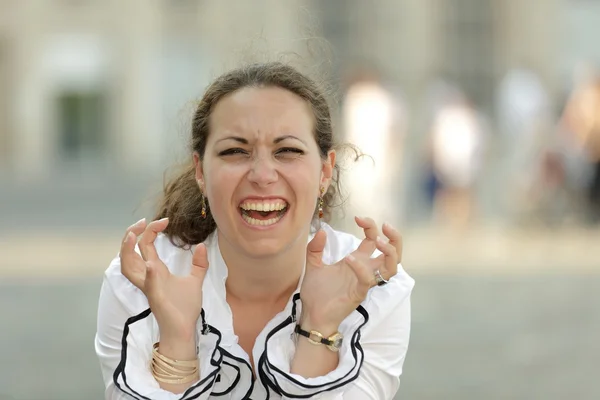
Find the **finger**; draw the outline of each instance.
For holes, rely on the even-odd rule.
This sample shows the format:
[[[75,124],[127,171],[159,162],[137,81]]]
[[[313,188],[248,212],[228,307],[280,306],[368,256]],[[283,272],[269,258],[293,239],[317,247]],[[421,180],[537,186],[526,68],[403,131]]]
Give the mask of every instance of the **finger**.
[[[384,223],[382,229],[382,230],[385,235],[389,240],[389,243],[395,247],[397,256],[397,261],[400,262],[402,258],[403,244],[402,238],[398,230],[397,230],[388,223]]]
[[[136,237],[142,234],[146,226],[145,225],[145,218],[143,218],[138,221],[132,225],[128,227],[123,238],[122,242],[124,242],[127,238],[129,232],[133,232]]]
[[[122,240],[121,248],[119,254],[121,260],[127,259],[132,255],[136,255],[135,250],[135,246],[137,242],[136,235],[130,230],[128,230],[123,241]]]
[[[192,265],[190,273],[193,276],[200,279],[202,283],[204,279],[209,266],[208,256],[206,247],[202,242],[195,247],[192,259]]]
[[[146,225],[145,218],[143,218],[134,224],[129,227],[126,231],[125,236],[121,244],[120,255],[121,259],[126,258],[130,258],[135,255],[135,246],[137,242],[137,236],[141,234],[144,230]]]
[[[360,261],[356,258],[350,254],[346,258],[346,262],[350,267],[353,271],[356,276],[359,283],[364,288],[369,288],[373,285],[374,279],[373,272],[368,265]]]
[[[363,229],[365,234],[365,238],[360,244],[357,249],[357,251],[367,254],[371,255],[376,248],[376,239],[379,234],[376,223],[373,219],[369,218],[355,217],[356,224]]]
[[[138,243],[139,249],[142,256],[145,261],[154,261],[158,259],[158,257],[154,243],[159,233],[163,231],[167,226],[169,221],[167,217],[159,220],[151,222],[152,223],[148,224],[141,238]]]
[[[142,271],[135,271],[136,265],[143,261],[138,253],[136,253],[135,248],[137,241],[137,236],[143,232],[146,224],[145,218],[142,218],[134,224],[128,227],[126,231],[125,236],[121,244],[121,248],[119,253],[121,269],[122,274],[132,283],[137,287],[141,288],[143,284],[145,273]]]
[[[158,289],[158,282],[159,282],[157,266],[147,262],[146,266],[145,277],[143,291],[147,298],[152,302],[161,301],[159,298],[160,292]]]
[[[327,236],[323,230],[319,230],[308,244],[307,247],[307,255],[306,257],[307,265],[311,265],[315,267],[319,267],[322,266],[322,261],[324,248],[326,244]]]
[[[398,261],[396,249],[393,245],[388,242],[386,242],[381,238],[377,238],[377,249],[383,253],[377,257],[376,260],[383,261],[385,271],[380,271],[386,281],[397,273],[397,267]]]
[[[135,247],[137,240],[136,235],[130,230],[126,235],[125,239],[122,244],[120,254],[119,252],[121,272],[128,280],[138,288],[142,288],[145,276],[145,271],[136,271],[135,267],[141,263],[143,265],[144,263],[140,255],[135,252]]]

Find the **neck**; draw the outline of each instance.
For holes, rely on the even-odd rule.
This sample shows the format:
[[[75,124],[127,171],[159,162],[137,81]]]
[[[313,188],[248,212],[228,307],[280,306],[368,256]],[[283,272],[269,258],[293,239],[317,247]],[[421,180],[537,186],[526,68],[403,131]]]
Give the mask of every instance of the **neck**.
[[[220,235],[218,235],[219,248],[228,270],[226,285],[227,295],[231,296],[240,301],[258,303],[276,303],[282,301],[286,302],[296,289],[305,266],[306,250],[306,241],[300,240],[288,249],[273,256],[265,257],[253,257],[238,251],[232,247],[230,243]]]

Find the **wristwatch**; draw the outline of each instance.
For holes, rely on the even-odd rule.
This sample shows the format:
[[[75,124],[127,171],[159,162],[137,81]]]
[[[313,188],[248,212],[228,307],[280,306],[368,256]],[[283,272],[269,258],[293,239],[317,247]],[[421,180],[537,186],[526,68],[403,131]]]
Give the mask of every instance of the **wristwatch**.
[[[314,330],[308,331],[302,330],[299,325],[296,325],[294,332],[307,338],[310,343],[316,345],[323,344],[330,350],[335,352],[339,351],[342,345],[343,341],[343,336],[340,332],[336,332],[336,333],[326,338],[319,332]]]

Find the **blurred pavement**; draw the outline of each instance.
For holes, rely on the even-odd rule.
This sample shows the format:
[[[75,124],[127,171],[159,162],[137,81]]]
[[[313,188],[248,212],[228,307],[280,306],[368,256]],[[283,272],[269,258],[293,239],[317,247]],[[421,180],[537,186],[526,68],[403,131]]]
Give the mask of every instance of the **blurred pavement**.
[[[461,238],[439,230],[405,233],[405,267],[417,280],[413,298],[413,331],[399,399],[599,399],[600,391],[596,379],[600,348],[597,338],[600,331],[600,278],[598,238],[589,231],[525,232],[498,233],[477,231]],[[93,349],[96,306],[102,271],[117,251],[121,232],[103,233],[96,232],[73,236],[66,233],[53,237],[48,233],[4,235],[0,249],[3,256],[0,271],[0,355],[0,399],[47,400],[102,399],[102,386],[100,373]]]
[[[600,391],[596,378],[600,356],[600,232],[588,229],[570,228],[501,229],[496,227],[478,227],[461,233],[440,228],[417,228],[404,229],[404,267],[417,281],[413,297],[413,327],[410,347],[398,399],[524,399],[599,399]],[[151,197],[150,180],[140,178],[138,182],[122,182],[115,176],[42,183],[26,189],[4,184],[0,193],[0,359],[0,400],[77,400],[102,399],[103,393],[101,377],[93,346],[97,301],[103,271],[117,253],[124,228],[147,213],[152,202],[142,203],[136,199]]]
[[[600,330],[600,275],[556,273],[545,274],[492,276],[476,273],[432,275],[414,272],[417,283],[413,297],[413,326],[410,346],[398,399],[459,399],[463,400],[520,399],[565,399],[592,400],[600,398],[600,389],[597,383],[597,362],[600,357],[598,334]],[[3,278],[0,287],[0,312],[2,323],[0,334],[0,400],[78,400],[101,399],[103,391],[100,372],[93,348],[96,305],[101,276],[90,276],[49,282],[41,279],[23,281]]]

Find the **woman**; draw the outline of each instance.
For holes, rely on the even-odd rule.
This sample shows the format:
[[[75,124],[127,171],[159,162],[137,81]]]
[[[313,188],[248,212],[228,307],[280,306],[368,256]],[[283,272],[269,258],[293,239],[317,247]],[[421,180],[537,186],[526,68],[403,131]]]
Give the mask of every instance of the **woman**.
[[[95,344],[104,377],[107,399],[275,399],[302,398],[335,399],[391,399],[397,390],[408,343],[410,326],[410,295],[414,282],[399,266],[402,245],[398,231],[384,223],[381,234],[371,218],[355,218],[366,237],[362,240],[334,230],[320,219],[328,217],[338,181],[330,113],[325,98],[313,82],[289,66],[277,62],[240,68],[221,76],[207,90],[196,111],[192,126],[192,166],[167,186],[156,220],[148,224],[143,220],[128,228],[119,253],[106,272],[99,303],[98,328]]]

